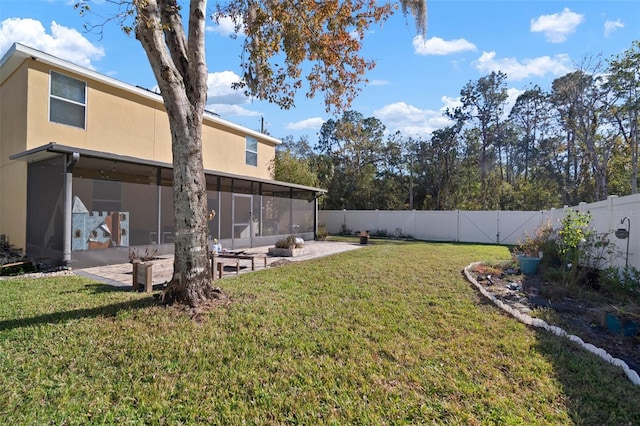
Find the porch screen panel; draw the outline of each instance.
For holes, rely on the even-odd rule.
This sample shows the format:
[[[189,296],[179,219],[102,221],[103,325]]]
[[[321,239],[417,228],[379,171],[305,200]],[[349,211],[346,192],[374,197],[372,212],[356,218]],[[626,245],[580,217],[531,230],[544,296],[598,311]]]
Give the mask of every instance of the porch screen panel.
[[[150,236],[157,232],[158,216],[158,194],[157,187],[154,183],[142,184],[126,182],[122,184],[122,210],[129,213],[130,236],[129,241],[129,245],[135,246],[151,244],[153,239]]]
[[[175,242],[175,219],[174,210],[173,191],[173,187],[163,186],[161,188],[161,209],[160,213],[161,219],[161,234],[159,238],[159,244],[171,244]]]
[[[211,191],[207,190],[207,206],[209,214],[208,223],[208,239],[220,239],[219,231],[220,215],[219,213],[220,209],[219,202],[218,191]],[[210,214],[214,210],[215,215]]]
[[[291,201],[286,192],[282,193],[276,192],[263,192],[262,203],[262,236],[285,235],[291,233],[290,209]]]
[[[157,209],[158,203],[157,186],[149,182],[148,177],[145,183],[135,183],[125,181],[78,177],[74,177],[73,186],[72,250],[93,250],[150,244],[157,233]]]
[[[26,235],[27,253],[33,257],[45,257],[51,260],[62,259],[64,239],[64,190],[65,156],[61,156],[28,164],[27,205],[27,231]]]
[[[219,239],[231,239],[233,230],[232,213],[232,193],[228,192],[220,192],[220,210],[217,215],[219,222],[220,235]]]
[[[309,202],[307,193],[307,199],[302,199],[296,198],[292,199],[292,229],[293,233],[306,233],[314,231],[314,205],[313,201]]]

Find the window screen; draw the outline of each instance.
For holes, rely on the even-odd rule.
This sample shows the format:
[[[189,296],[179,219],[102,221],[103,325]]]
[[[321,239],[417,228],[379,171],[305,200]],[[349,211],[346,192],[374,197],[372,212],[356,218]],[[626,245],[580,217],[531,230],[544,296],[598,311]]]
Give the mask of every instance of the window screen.
[[[251,137],[246,137],[246,165],[257,166],[257,160],[258,152],[257,154],[258,147],[258,143],[256,139]]]
[[[51,71],[50,76],[50,103],[49,107],[50,121],[85,129],[86,95],[86,83],[59,73]]]

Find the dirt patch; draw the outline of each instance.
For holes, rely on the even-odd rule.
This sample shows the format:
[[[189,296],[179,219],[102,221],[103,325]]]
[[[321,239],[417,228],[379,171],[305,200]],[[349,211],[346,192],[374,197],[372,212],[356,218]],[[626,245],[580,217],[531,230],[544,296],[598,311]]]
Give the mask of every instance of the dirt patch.
[[[280,259],[274,262],[268,265],[271,267],[275,267],[287,265],[292,263],[292,261],[285,259]]]
[[[593,301],[564,297],[552,301],[544,297],[543,287],[552,285],[539,275],[531,276],[520,275],[518,270],[510,269],[503,271],[484,265],[476,265],[471,271],[476,281],[497,298],[517,310],[532,317],[541,318],[549,324],[563,328],[568,333],[580,337],[584,342],[592,344],[607,351],[611,356],[621,359],[632,369],[640,375],[640,333],[633,336],[626,336],[614,333],[607,328],[604,319],[606,312],[612,305]]]

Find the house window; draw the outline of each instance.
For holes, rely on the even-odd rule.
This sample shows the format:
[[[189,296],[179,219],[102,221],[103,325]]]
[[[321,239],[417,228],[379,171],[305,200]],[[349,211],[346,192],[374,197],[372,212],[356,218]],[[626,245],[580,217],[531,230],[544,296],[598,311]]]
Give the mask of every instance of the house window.
[[[50,116],[49,121],[64,124],[85,129],[86,97],[86,83],[59,73],[52,71],[50,73],[50,85],[49,112]]]
[[[258,143],[256,139],[251,137],[246,137],[246,164],[252,166],[257,166],[258,147]]]

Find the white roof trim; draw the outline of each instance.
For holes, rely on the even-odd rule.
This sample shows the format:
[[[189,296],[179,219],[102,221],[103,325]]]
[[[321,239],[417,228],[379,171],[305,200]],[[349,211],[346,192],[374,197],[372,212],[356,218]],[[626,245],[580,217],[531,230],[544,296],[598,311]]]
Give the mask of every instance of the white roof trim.
[[[0,60],[0,84],[14,72],[26,58],[31,58],[45,63],[80,75],[85,77],[157,102],[163,103],[162,96],[154,93],[148,90],[131,85],[61,59],[41,51],[19,43],[14,43],[4,56]],[[210,121],[233,130],[256,138],[260,140],[272,143],[277,145],[281,144],[281,140],[277,139],[273,137],[245,127],[205,112],[203,121]]]

